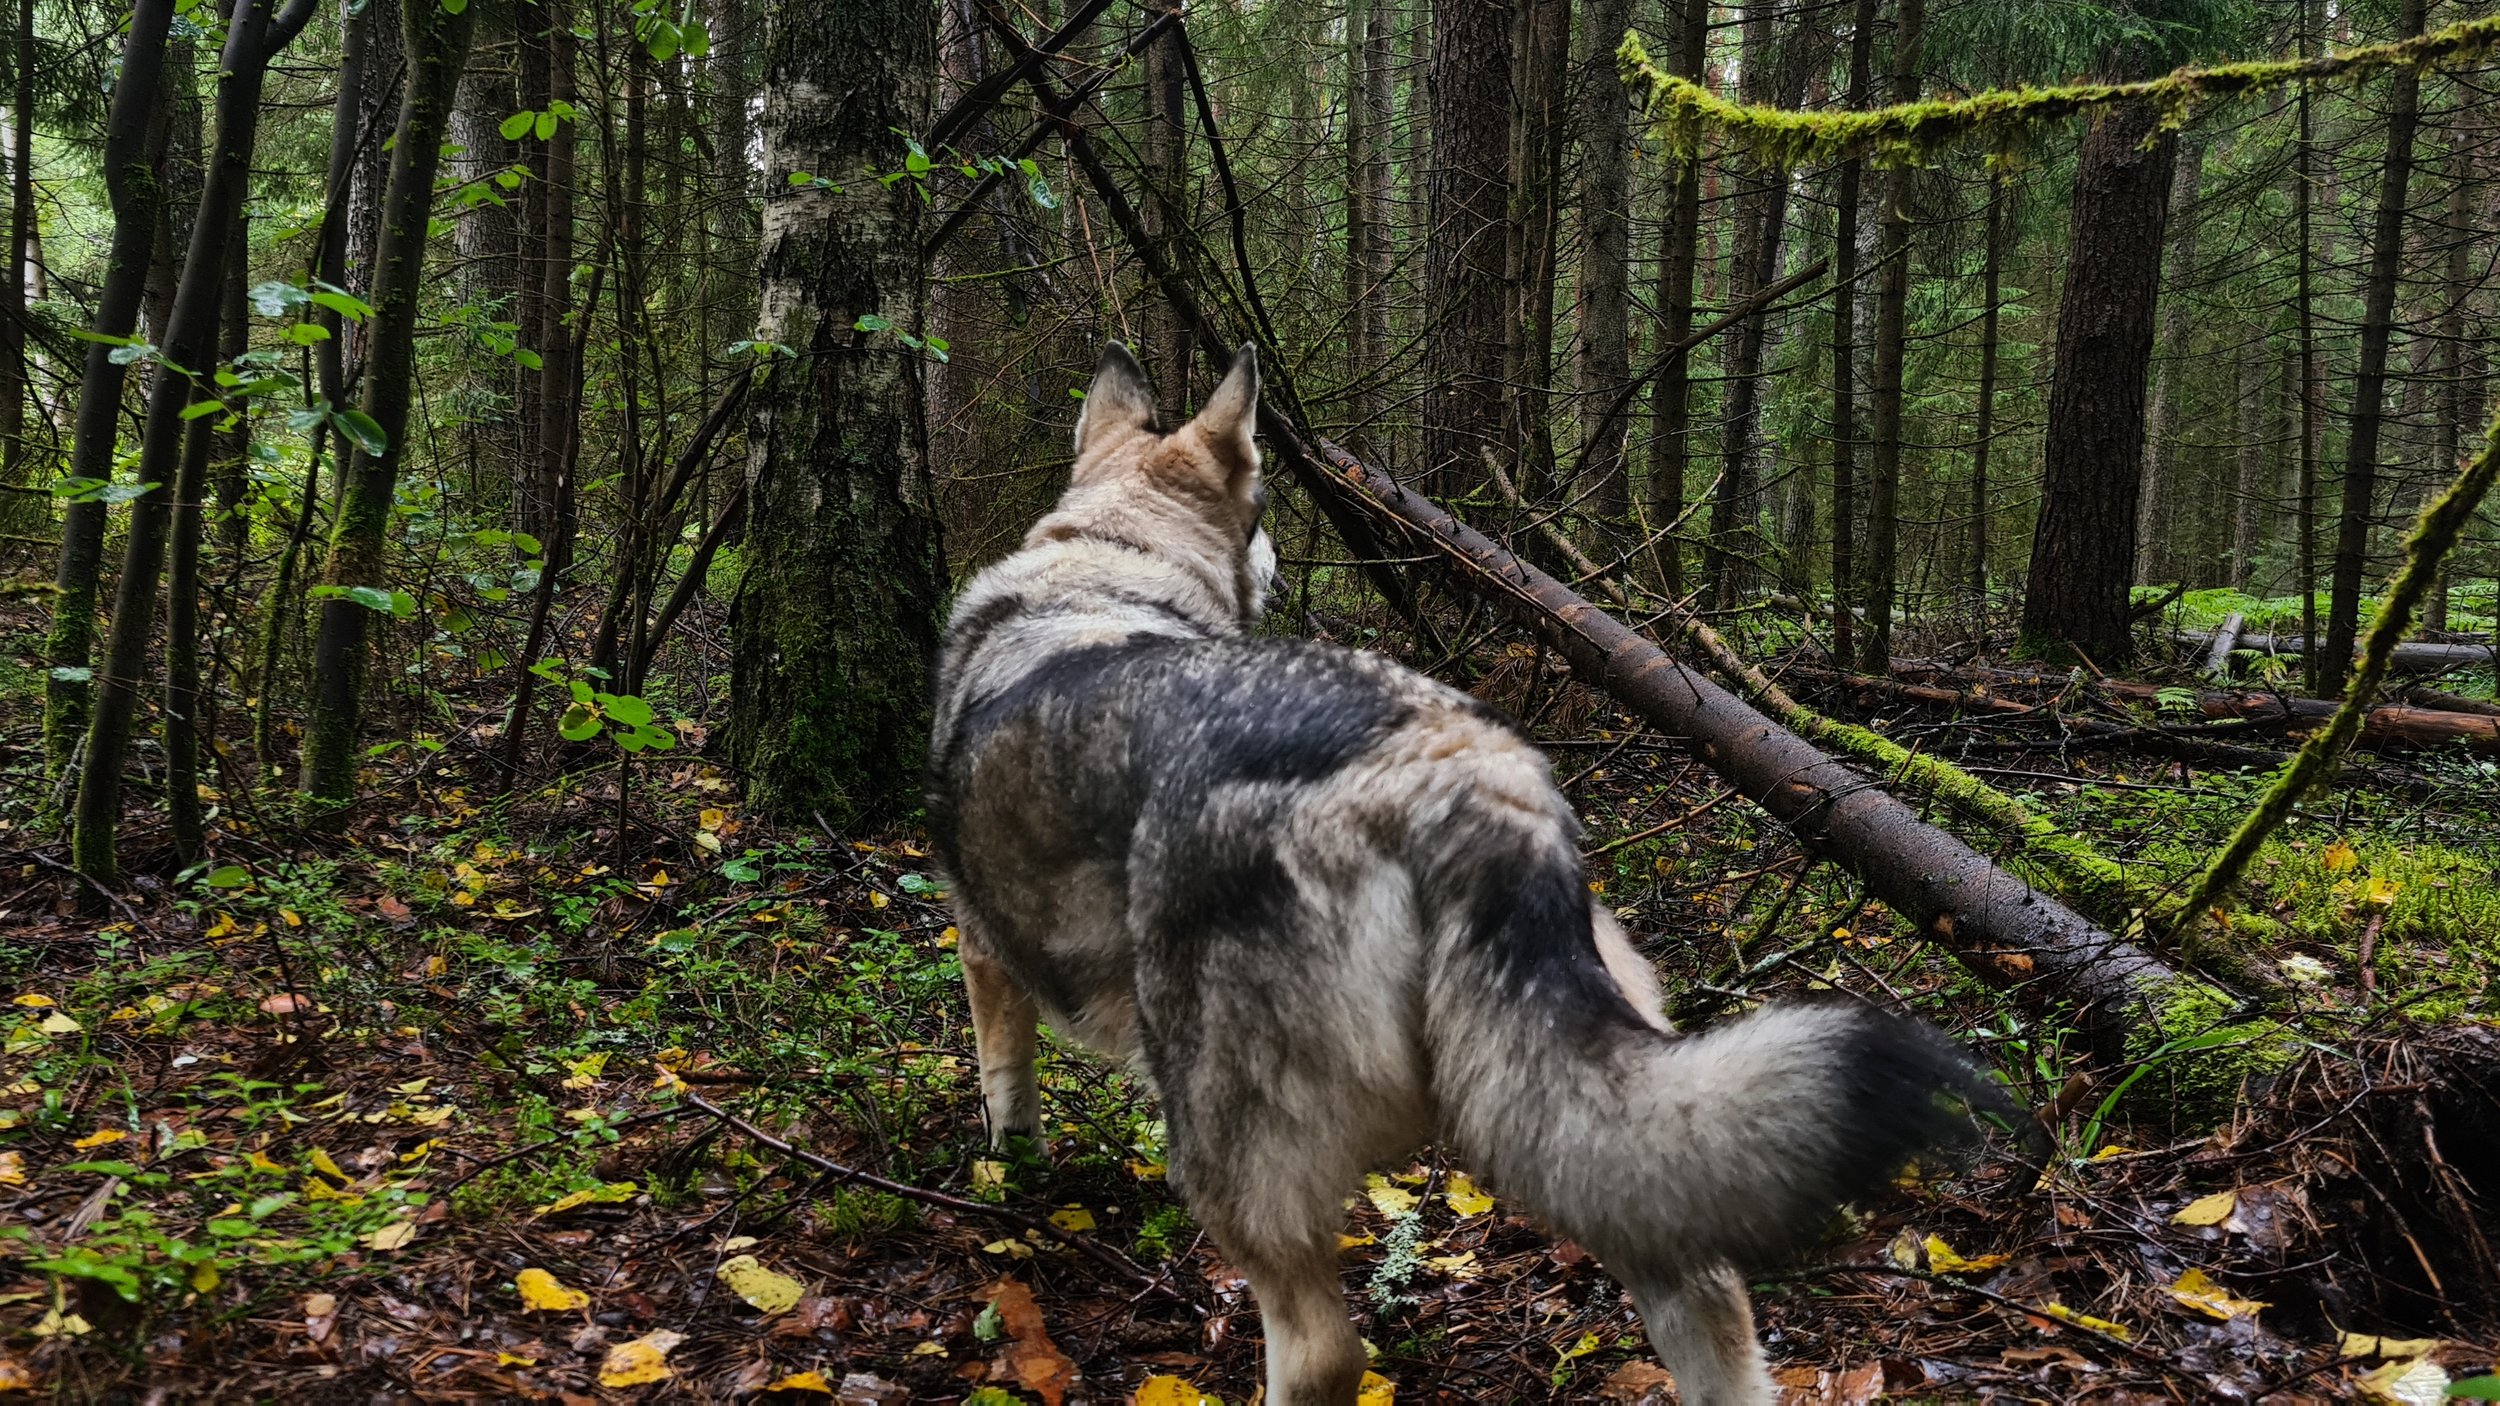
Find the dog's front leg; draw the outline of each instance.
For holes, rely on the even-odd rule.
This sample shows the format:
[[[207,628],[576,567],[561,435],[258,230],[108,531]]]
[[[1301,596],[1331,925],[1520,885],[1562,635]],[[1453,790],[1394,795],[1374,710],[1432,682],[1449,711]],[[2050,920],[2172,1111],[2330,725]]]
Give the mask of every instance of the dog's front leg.
[[[1032,997],[1015,984],[1002,965],[982,949],[970,922],[961,922],[958,949],[970,1001],[991,1147],[1003,1149],[1014,1136],[1040,1137],[1040,1114],[1036,1070],[1038,1008]]]

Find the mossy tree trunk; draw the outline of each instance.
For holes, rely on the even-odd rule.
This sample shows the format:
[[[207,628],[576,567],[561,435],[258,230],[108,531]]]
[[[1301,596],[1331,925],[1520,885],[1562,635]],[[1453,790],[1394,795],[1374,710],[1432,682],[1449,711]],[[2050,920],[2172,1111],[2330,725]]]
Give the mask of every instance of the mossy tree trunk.
[[[90,330],[100,338],[124,338],[135,332],[147,288],[162,193],[159,171],[170,129],[164,74],[174,0],[139,0],[133,11],[107,119],[102,167],[114,223]],[[43,734],[47,781],[56,787],[63,781],[89,718],[90,671],[107,506],[99,497],[70,502],[64,516],[53,613],[45,647],[47,675]],[[75,479],[103,480],[111,477],[128,365],[114,359],[109,341],[86,343],[68,474]]]
[[[446,13],[438,0],[405,0],[402,32],[408,69],[383,201],[360,410],[379,432],[380,453],[360,444],[347,461],[340,506],[323,575],[324,585],[351,589],[384,587],[383,552],[413,399],[416,326],[434,184],[457,85],[482,0],[472,0],[457,13]],[[328,807],[343,804],[352,796],[371,607],[346,594],[330,594],[322,603],[314,649],[311,705],[307,720],[301,784],[311,801]]]
[[[864,173],[903,169],[903,132],[922,129],[935,80],[934,10],[911,0],[868,0],[842,6],[778,8],[771,18],[762,124],[766,197],[760,252],[761,337],[794,351],[755,392],[748,467],[749,565],[733,605],[731,748],[759,810],[801,820],[817,812],[838,828],[895,819],[918,805],[928,714],[925,661],[934,646],[947,582],[924,445],[922,357],[896,334],[921,332],[924,292],[919,252],[920,201],[907,182],[884,186]],[[791,184],[802,173],[835,184]]]
[[[1508,357],[1504,286],[1513,44],[1506,12],[1475,0],[1434,0],[1429,79],[1429,213],[1424,257],[1425,317],[1430,329],[1423,340],[1422,483],[1436,495],[1455,495],[1484,480],[1480,455],[1504,444],[1504,373]]]

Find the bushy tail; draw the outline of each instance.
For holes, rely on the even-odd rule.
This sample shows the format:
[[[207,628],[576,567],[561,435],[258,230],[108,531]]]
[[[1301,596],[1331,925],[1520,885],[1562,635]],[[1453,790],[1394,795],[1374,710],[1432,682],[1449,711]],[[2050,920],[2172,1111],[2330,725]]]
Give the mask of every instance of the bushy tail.
[[[1630,1285],[1670,1283],[1712,1265],[1757,1266],[1790,1252],[1823,1230],[1838,1205],[1883,1188],[1917,1154],[1976,1140],[1975,1109],[2011,1110],[2011,1103],[1966,1054],[1929,1026],[1843,999],[1777,1005],[1689,1036],[1667,1033],[1628,1000],[1605,965],[1587,894],[1569,834],[1542,831],[1498,862],[1443,869],[1425,999],[1436,1095],[1460,1152],[1496,1187],[1521,1198]]]

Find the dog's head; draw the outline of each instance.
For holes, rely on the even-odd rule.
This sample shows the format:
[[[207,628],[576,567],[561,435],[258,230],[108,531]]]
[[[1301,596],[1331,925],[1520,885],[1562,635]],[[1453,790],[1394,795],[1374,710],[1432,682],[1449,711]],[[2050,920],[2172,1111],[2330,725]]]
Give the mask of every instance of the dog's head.
[[[1068,492],[1027,538],[1028,545],[1083,538],[1111,541],[1182,566],[1201,577],[1246,628],[1260,615],[1277,565],[1273,546],[1260,523],[1265,499],[1255,434],[1259,376],[1254,346],[1241,346],[1226,376],[1191,421],[1167,433],[1158,428],[1151,389],[1142,368],[1124,344],[1108,343],[1088,390],[1076,430],[1075,461]]]

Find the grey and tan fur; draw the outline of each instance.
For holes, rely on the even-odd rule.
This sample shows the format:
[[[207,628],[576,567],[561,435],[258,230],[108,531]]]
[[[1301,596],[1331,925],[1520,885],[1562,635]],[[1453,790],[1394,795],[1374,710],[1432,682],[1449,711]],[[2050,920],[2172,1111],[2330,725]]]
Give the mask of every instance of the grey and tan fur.
[[[979,574],[959,600],[939,657],[930,811],[954,890],[992,1138],[1037,1132],[1036,1019],[1145,1071],[1165,1107],[1173,1184],[1253,1287],[1264,1316],[1270,1406],[1347,1406],[1366,1362],[1341,1296],[1337,1243],[1343,1201],[1366,1171],[1445,1138],[1477,1174],[1592,1250],[1631,1293],[1688,1403],[1765,1403],[1773,1398],[1739,1273],[1815,1235],[1842,1201],[1882,1186],[1907,1157],[1970,1130],[1947,1096],[1989,1097],[1966,1057],[1926,1027],[1844,1002],[1777,1006],[1692,1036],[1670,1032],[1655,976],[1584,886],[1576,822],[1539,752],[1493,709],[1376,656],[1308,642],[1249,638],[1275,559],[1258,521],[1257,370],[1249,348],[1190,424],[1158,433],[1143,372],[1116,343],[1105,354],[1081,413],[1072,486],[1014,554]]]

